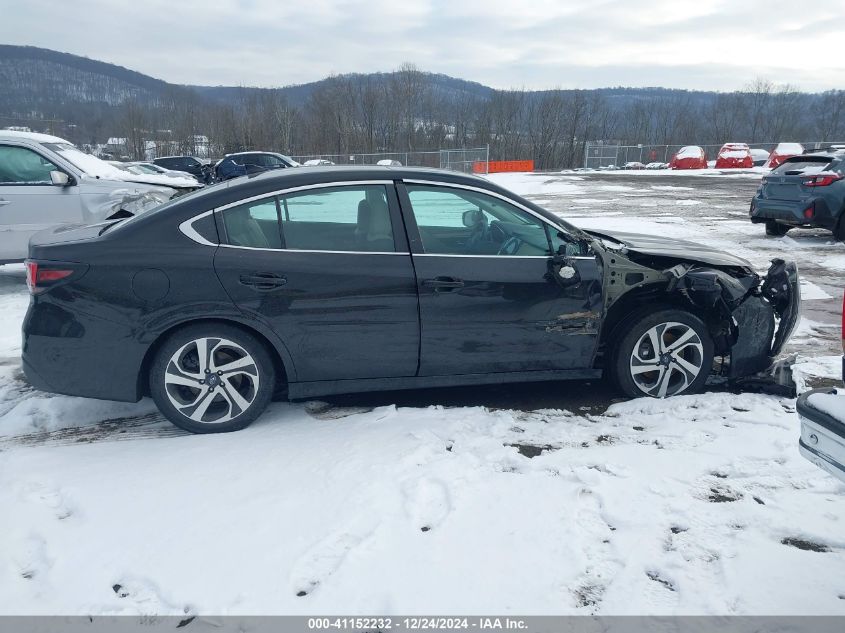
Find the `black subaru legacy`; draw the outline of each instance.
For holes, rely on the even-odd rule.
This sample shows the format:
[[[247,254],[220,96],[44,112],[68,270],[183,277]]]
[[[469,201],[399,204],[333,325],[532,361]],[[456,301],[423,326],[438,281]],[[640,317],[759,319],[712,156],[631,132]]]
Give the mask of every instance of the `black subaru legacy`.
[[[149,394],[172,423],[195,433],[242,429],[260,415],[276,392],[293,399],[352,392],[609,376],[627,396],[663,397],[701,391],[713,372],[733,379],[761,371],[778,355],[796,324],[800,300],[796,265],[777,259],[762,277],[745,260],[698,244],[651,236],[580,230],[538,206],[482,178],[438,170],[391,167],[336,167],[268,172],[190,194],[144,214],[90,226],[67,226],[33,237],[27,267],[31,301],[23,328],[23,366],[32,385],[45,391],[132,402]]]

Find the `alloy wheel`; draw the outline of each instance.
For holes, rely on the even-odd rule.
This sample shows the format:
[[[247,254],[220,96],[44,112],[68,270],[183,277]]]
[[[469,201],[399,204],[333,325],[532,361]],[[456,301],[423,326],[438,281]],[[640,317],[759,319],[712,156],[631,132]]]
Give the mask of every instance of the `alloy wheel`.
[[[701,339],[693,328],[683,323],[675,322],[667,322],[656,325],[645,332],[636,343],[631,354],[629,366],[632,379],[637,388],[647,395],[661,398],[681,393],[693,383],[703,370],[704,349]]]
[[[165,390],[172,405],[183,415],[196,423],[213,424],[225,423],[237,417],[249,409],[258,394],[260,379],[257,363],[244,348],[231,340],[210,337],[192,340],[181,347],[169,360],[164,374]]]

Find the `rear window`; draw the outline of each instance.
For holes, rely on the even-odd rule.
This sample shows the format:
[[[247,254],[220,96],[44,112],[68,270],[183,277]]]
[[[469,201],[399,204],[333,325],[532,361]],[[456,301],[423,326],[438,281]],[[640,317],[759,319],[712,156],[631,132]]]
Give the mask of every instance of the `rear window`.
[[[828,157],[812,157],[807,156],[788,160],[772,170],[773,174],[787,175],[812,174],[828,170],[833,161]]]

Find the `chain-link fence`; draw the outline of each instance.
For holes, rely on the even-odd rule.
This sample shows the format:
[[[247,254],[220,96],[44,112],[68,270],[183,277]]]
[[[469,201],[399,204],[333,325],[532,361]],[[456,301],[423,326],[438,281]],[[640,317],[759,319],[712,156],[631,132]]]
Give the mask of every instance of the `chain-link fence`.
[[[489,161],[489,147],[476,148],[444,149],[433,151],[388,152],[370,153],[351,152],[343,154],[316,154],[298,155],[291,157],[302,164],[319,164],[352,165],[362,166],[366,165],[389,164],[394,161],[404,166],[425,167],[445,169],[467,173],[473,173],[475,164],[483,163],[482,171],[486,173],[486,166]],[[474,171],[479,172],[477,166]]]
[[[657,145],[647,144],[627,145],[605,141],[596,141],[585,143],[584,167],[595,169],[612,166],[621,168],[630,163],[641,163],[646,165],[650,163],[669,163],[674,155],[684,146],[698,144],[692,143],[681,145]],[[818,149],[834,145],[845,144],[845,141],[804,141],[800,144],[807,150]],[[718,144],[699,145],[706,153],[708,160],[715,160],[722,145]],[[759,149],[769,153],[777,146],[778,142],[748,143],[751,150]]]

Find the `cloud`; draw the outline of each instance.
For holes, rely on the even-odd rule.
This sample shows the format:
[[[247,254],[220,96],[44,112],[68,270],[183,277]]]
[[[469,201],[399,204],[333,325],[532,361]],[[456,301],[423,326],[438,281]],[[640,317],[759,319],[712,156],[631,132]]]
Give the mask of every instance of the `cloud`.
[[[618,85],[733,90],[759,77],[813,91],[845,86],[845,67],[839,61],[841,30],[834,18],[811,11],[796,11],[794,3],[783,0],[697,0],[691,3],[674,0],[576,0],[534,0],[522,3],[511,0],[413,0],[310,0],[303,2],[264,0],[166,0],[146,0],[142,3],[117,3],[105,0],[75,0],[71,25],[68,14],[47,0],[0,0],[0,41],[46,47],[116,63],[171,82],[212,85],[279,86],[316,80],[332,73],[387,71],[409,60],[424,69],[479,81],[495,87],[597,87]],[[807,42],[812,42],[813,59],[808,59]]]

